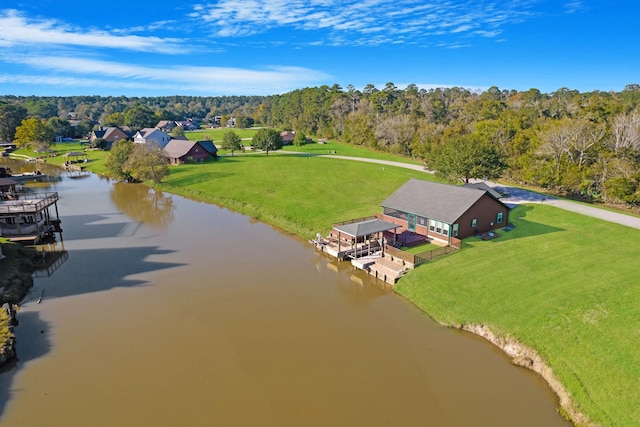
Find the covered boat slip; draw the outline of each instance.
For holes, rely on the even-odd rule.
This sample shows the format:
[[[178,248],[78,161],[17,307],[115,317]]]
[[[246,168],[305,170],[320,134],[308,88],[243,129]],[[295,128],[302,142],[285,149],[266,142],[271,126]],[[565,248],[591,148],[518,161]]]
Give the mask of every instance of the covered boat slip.
[[[0,234],[14,241],[32,241],[36,243],[41,239],[59,230],[60,221],[57,206],[58,192],[50,193],[18,194],[14,193],[5,195],[10,197],[6,197],[0,201]],[[49,210],[50,206],[55,206],[55,217],[53,219]]]
[[[401,226],[373,217],[369,219],[350,221],[334,225],[331,233],[328,237],[324,238],[318,233],[315,240],[310,241],[320,249],[332,256],[338,259],[343,260],[347,258],[357,259],[363,257],[382,251],[384,243],[383,233],[387,231],[393,230],[395,238],[395,230]]]

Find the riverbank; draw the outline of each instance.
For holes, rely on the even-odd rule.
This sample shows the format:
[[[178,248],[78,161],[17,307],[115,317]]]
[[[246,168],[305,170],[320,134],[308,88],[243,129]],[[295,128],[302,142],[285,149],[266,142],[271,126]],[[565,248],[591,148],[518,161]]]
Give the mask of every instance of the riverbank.
[[[540,354],[533,349],[512,338],[495,334],[490,328],[485,325],[473,324],[458,325],[459,329],[472,333],[485,339],[499,348],[512,358],[512,362],[516,365],[531,370],[541,376],[559,398],[559,412],[564,418],[569,420],[577,426],[596,426],[576,406],[572,400],[570,394],[556,376],[551,368]]]
[[[14,305],[19,303],[27,294],[33,285],[33,281],[32,274],[34,270],[33,260],[36,252],[17,244],[1,244],[3,253],[5,258],[0,261],[0,306],[3,306],[0,310],[0,365],[12,359],[15,355],[15,336],[13,332],[13,327],[15,323],[15,314]]]
[[[628,283],[635,283],[636,274],[629,260],[639,257],[636,242],[640,235],[636,230],[537,203],[518,207],[510,216],[517,228],[489,242],[467,238],[460,253],[425,265],[405,276],[396,287],[396,291],[444,325],[478,324],[489,325],[498,336],[510,337],[539,352],[566,390],[578,413],[586,413],[593,423],[631,425],[640,423],[635,406],[640,397],[635,380],[640,375],[635,364],[636,350],[629,343],[634,342],[633,308],[640,304],[640,294]],[[224,206],[308,239],[318,232],[326,232],[332,223],[379,212],[379,203],[410,177],[430,179],[430,174],[345,160],[286,156],[245,156],[233,158],[222,158],[216,164],[184,165],[175,168],[159,189]],[[607,242],[616,242],[616,251],[607,250]],[[583,418],[572,416],[576,423]]]

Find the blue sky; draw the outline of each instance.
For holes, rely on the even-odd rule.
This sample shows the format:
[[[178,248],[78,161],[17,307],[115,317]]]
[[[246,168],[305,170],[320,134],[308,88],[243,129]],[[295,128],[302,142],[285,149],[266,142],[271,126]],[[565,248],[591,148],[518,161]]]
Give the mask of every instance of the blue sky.
[[[501,89],[527,90],[533,87],[548,93],[564,87],[581,91],[620,91],[628,84],[640,84],[640,38],[636,21],[640,13],[639,0],[602,1],[592,0],[347,0],[219,0],[186,2],[159,0],[152,1],[2,0],[0,7],[0,95],[54,95],[153,96],[172,95],[272,95],[306,87],[338,84],[344,88],[351,84],[360,90],[370,83],[381,89],[388,81],[400,88],[412,83],[422,88],[458,86],[481,90],[495,85]]]

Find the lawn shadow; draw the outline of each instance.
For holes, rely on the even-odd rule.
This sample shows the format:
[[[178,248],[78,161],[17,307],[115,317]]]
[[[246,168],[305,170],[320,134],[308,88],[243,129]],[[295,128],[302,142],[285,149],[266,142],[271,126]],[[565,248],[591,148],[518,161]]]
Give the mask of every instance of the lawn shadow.
[[[545,235],[553,233],[567,231],[565,229],[532,221],[527,219],[527,213],[536,208],[536,206],[524,205],[518,205],[509,212],[509,222],[505,227],[492,231],[496,236],[487,238],[487,232],[477,236],[467,238],[463,240],[463,246],[474,246],[474,244],[484,241],[497,244],[511,240]]]

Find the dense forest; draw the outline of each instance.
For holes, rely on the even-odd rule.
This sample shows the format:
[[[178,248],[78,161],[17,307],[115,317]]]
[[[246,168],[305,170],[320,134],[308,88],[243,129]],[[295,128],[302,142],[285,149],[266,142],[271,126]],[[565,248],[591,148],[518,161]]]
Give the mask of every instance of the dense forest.
[[[75,127],[106,125],[152,126],[159,120],[177,120],[193,117],[206,119],[221,116],[236,116],[236,123],[256,123],[284,130],[292,130],[317,137],[334,139],[383,151],[400,154],[423,161],[425,165],[454,181],[472,178],[501,178],[517,183],[538,186],[557,193],[589,200],[638,206],[640,200],[640,85],[628,85],[620,92],[580,92],[563,88],[548,94],[532,89],[522,92],[493,87],[481,92],[458,88],[421,89],[414,85],[399,90],[393,83],[387,83],[382,89],[368,84],[362,91],[349,86],[345,89],[337,85],[306,88],[279,95],[260,97],[239,96],[211,97],[176,96],[139,98],[87,96],[69,97],[0,97],[0,140],[14,139],[15,127],[25,118],[39,118],[61,128],[73,117]]]

